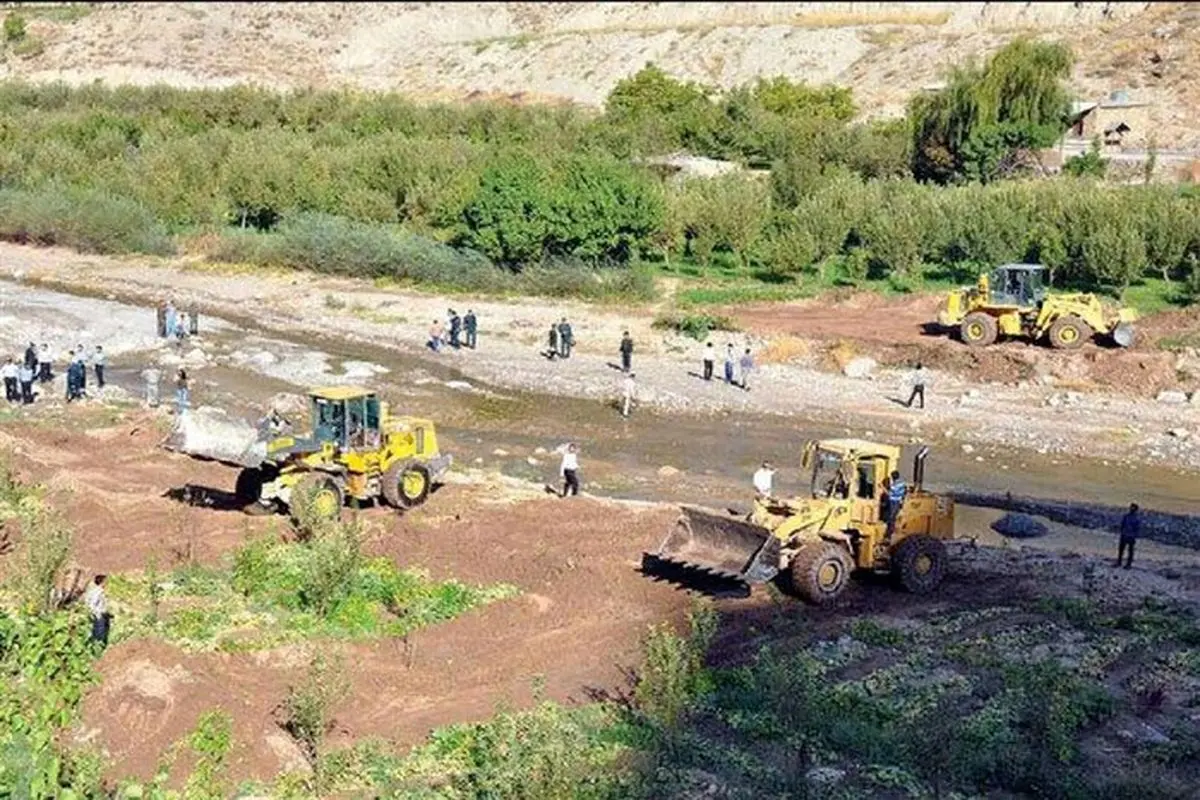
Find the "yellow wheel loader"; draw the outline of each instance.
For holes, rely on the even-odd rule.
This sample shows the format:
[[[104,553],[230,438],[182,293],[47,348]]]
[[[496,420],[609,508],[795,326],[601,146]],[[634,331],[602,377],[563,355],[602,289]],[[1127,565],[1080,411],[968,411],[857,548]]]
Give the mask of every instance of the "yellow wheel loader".
[[[441,478],[452,462],[451,456],[440,453],[433,421],[409,416],[393,416],[372,390],[347,385],[314,389],[308,395],[312,430],[299,435],[282,430],[282,426],[265,419],[256,433],[246,426],[198,416],[199,410],[185,412],[164,446],[198,458],[214,460],[241,468],[234,491],[238,501],[252,510],[296,512],[293,503],[303,495],[311,512],[322,518],[339,518],[346,501],[369,502],[381,499],[395,508],[408,509],[424,503],[434,482]]]
[[[1076,349],[1099,333],[1121,347],[1131,347],[1135,341],[1133,323],[1137,318],[1136,310],[1128,308],[1107,309],[1093,293],[1049,294],[1043,286],[1044,266],[1033,264],[1009,264],[998,267],[990,274],[980,274],[976,286],[949,292],[938,315],[938,324],[944,329],[957,330],[962,341],[973,348],[991,345],[1001,335],[1027,338],[1034,341],[1047,340],[1052,347],[1059,349]]]
[[[929,593],[941,583],[947,558],[944,541],[954,537],[954,499],[926,491],[922,486],[927,448],[921,448],[914,460],[912,484],[888,533],[886,482],[893,471],[899,471],[900,448],[854,439],[808,441],[802,461],[802,473],[810,477],[810,496],[783,499],[758,497],[751,513],[742,519],[717,514],[685,506],[682,515],[657,551],[643,555],[644,572],[652,573],[667,565],[752,584],[769,582],[786,572],[793,590],[807,601],[822,605],[841,595],[855,569],[890,573],[903,588],[915,593]]]

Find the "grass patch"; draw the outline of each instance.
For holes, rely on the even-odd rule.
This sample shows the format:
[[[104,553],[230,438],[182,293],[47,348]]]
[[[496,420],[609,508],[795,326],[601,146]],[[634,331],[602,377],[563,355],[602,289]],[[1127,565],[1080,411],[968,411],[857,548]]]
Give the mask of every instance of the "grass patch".
[[[39,19],[61,23],[71,23],[79,20],[89,15],[93,9],[91,3],[14,3],[10,5],[15,13],[19,12],[24,18]]]
[[[0,238],[24,244],[71,247],[84,252],[105,254],[136,253],[165,255],[174,252],[174,246],[163,228],[149,211],[136,202],[100,191],[69,188],[49,187],[31,191],[12,189],[0,190]]]
[[[265,537],[250,540],[235,552],[231,565],[211,568],[193,567],[176,570],[151,591],[152,574],[136,573],[111,579],[110,595],[132,610],[133,621],[123,628],[127,637],[157,636],[191,650],[254,650],[315,637],[354,639],[406,635],[418,629],[451,619],[477,607],[518,594],[510,585],[474,586],[455,581],[433,581],[424,571],[400,568],[388,558],[368,558],[350,564],[348,576],[333,574],[349,560],[337,552],[340,542],[328,545],[285,542]],[[151,614],[152,603],[158,605],[158,614]]]

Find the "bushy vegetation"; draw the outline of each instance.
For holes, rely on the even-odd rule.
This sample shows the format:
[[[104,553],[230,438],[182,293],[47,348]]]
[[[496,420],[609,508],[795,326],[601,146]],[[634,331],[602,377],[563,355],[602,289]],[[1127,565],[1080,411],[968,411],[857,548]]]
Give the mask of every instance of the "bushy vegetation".
[[[903,291],[929,263],[954,274],[1008,258],[1040,258],[1052,264],[1058,284],[1118,290],[1148,273],[1187,280],[1199,249],[1197,199],[1165,187],[1107,187],[1070,178],[1029,183],[1000,181],[1029,174],[1030,154],[1063,133],[1069,103],[1064,81],[1072,56],[1063,46],[1018,40],[981,65],[968,64],[950,73],[946,89],[914,97],[906,120],[858,125],[850,91],[767,78],[726,91],[676,80],[652,64],[614,87],[603,111],[491,104],[419,105],[392,94],[305,91],[283,94],[243,87],[220,90],[0,85],[0,112],[12,123],[0,132],[0,236],[21,241],[63,244],[97,252],[168,252],[175,237],[207,231],[213,258],[299,268],[478,292],[641,299],[654,293],[645,260],[672,271],[683,265],[735,264],[747,278],[729,298],[790,297],[837,284],[862,285],[882,278]],[[674,151],[733,160],[755,170],[711,179],[669,180],[650,157]],[[1099,176],[1104,159],[1087,153],[1065,168],[1078,178]]]

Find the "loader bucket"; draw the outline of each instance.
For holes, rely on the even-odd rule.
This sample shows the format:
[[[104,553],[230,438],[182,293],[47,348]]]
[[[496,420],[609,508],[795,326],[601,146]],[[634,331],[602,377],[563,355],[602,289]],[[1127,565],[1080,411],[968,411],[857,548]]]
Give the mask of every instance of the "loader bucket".
[[[753,583],[768,582],[778,573],[779,543],[766,529],[751,523],[690,508],[683,507],[683,513],[658,550],[644,560],[682,567],[723,578]]]
[[[1127,322],[1120,322],[1113,330],[1112,336],[1113,340],[1119,347],[1126,348],[1131,347],[1134,343],[1135,335],[1133,326]]]
[[[217,409],[199,408],[179,414],[170,433],[161,445],[165,449],[185,454],[198,459],[216,461],[234,467],[258,467],[266,457],[266,444],[254,427],[239,419],[231,418]]]

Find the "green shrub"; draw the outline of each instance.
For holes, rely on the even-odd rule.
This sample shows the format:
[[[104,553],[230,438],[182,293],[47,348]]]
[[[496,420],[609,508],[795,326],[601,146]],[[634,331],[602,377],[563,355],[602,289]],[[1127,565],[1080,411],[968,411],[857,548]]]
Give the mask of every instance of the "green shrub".
[[[727,331],[732,332],[740,330],[734,321],[727,317],[704,314],[666,314],[656,317],[652,324],[653,328],[663,330],[671,330],[702,342],[706,340],[711,331]]]
[[[704,667],[704,659],[716,630],[716,616],[710,607],[697,605],[689,615],[690,631],[686,638],[676,634],[667,623],[652,626],[645,642],[645,662],[638,676],[634,691],[634,698],[640,711],[656,724],[667,730],[675,729],[682,721],[684,715],[697,699],[710,689],[710,681]]]
[[[23,243],[72,247],[81,251],[108,254],[132,253],[169,254],[174,249],[164,230],[148,211],[136,202],[101,191],[78,189],[46,188],[33,191],[7,189],[0,191],[0,238]]]
[[[18,43],[25,39],[27,32],[26,22],[22,14],[11,12],[4,17],[3,30],[4,38],[7,43]]]
[[[312,655],[302,679],[290,687],[284,705],[284,726],[300,746],[314,768],[319,768],[325,737],[332,725],[333,717],[337,707],[349,693],[350,685],[346,675],[344,660],[321,651],[317,651]]]

